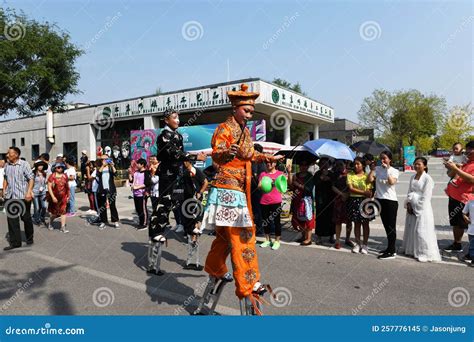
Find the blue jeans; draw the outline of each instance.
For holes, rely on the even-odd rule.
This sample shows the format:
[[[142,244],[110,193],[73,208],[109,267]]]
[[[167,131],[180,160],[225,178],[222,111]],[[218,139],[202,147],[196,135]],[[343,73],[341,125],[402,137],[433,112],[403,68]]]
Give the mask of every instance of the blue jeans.
[[[70,186],[70,200],[69,198],[67,213],[74,213],[75,211],[75,194],[76,186],[72,186],[71,188]]]
[[[45,220],[46,208],[47,204],[46,201],[46,194],[42,194],[38,195],[34,195],[33,199],[34,209],[33,222],[36,223],[44,222]]]
[[[474,259],[474,235],[468,235],[469,241],[469,254],[472,259],[470,260]]]

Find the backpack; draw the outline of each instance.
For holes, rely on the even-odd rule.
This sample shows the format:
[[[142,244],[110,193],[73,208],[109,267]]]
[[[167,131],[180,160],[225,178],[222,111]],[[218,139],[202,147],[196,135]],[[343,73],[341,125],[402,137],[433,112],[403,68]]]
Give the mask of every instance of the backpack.
[[[304,197],[303,197],[298,206],[297,211],[297,219],[300,221],[304,222],[311,221],[313,217],[312,199],[311,196],[306,196]]]

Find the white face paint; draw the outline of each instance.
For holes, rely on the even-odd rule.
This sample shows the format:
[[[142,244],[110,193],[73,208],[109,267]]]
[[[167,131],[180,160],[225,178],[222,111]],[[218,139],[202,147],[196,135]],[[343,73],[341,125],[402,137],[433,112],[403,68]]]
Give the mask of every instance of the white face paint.
[[[123,148],[122,150],[122,154],[123,158],[126,158],[124,159],[128,158],[129,152],[128,150]]]
[[[113,154],[114,158],[118,158],[120,154],[120,151],[118,150],[113,150]]]
[[[112,151],[110,146],[106,146],[104,150],[105,154],[109,156],[110,158],[111,154]]]

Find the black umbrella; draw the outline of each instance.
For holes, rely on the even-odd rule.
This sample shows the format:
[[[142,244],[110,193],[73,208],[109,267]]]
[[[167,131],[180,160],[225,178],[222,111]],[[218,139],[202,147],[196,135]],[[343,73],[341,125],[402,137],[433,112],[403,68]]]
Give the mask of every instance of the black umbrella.
[[[382,152],[387,150],[390,151],[390,150],[386,145],[373,141],[359,141],[350,146],[358,152],[366,154],[368,153],[374,155],[378,155]]]
[[[290,147],[283,149],[282,149],[275,154],[278,155],[283,155],[288,159],[293,159],[293,163],[296,164],[300,164],[302,160],[303,161],[307,161],[310,164],[315,162],[318,158],[312,151],[304,146],[298,146],[294,147]]]

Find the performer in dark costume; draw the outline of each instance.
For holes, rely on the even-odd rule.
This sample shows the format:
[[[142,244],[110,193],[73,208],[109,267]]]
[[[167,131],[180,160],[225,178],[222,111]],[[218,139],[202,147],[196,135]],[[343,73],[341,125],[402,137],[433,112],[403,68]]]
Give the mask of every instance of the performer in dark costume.
[[[190,155],[184,152],[183,143],[183,138],[177,130],[179,126],[179,113],[175,110],[169,110],[164,113],[165,126],[157,140],[157,158],[160,162],[158,173],[159,179],[159,187],[160,195],[157,207],[153,212],[150,222],[149,229],[150,246],[148,255],[149,259],[149,263],[147,272],[159,275],[163,274],[159,267],[160,263],[162,246],[166,241],[165,233],[167,227],[170,227],[169,219],[169,215],[173,208],[184,195],[183,182],[183,162],[187,160],[205,160],[205,154],[195,155]]]

